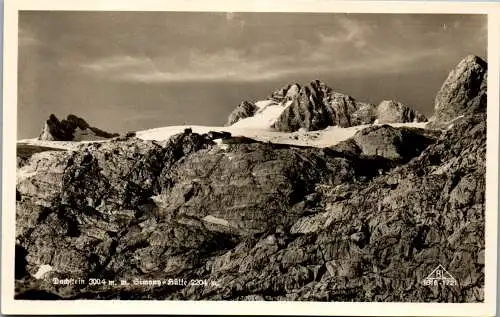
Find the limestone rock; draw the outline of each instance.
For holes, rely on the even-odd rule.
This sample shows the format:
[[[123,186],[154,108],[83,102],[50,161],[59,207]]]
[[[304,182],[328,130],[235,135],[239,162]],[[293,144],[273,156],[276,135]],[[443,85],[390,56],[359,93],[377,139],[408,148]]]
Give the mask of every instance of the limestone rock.
[[[280,103],[285,103],[288,101],[292,100],[297,97],[301,89],[301,85],[297,83],[293,83],[286,86],[272,93],[270,97],[267,99]]]
[[[231,125],[242,119],[253,116],[257,110],[257,108],[254,104],[247,101],[243,101],[229,116],[228,120],[227,125]]]
[[[295,83],[288,85],[274,92],[263,102],[282,105],[283,109],[277,119],[273,119],[272,127],[278,131],[287,132],[320,130],[330,126],[348,127],[373,123],[377,118],[380,123],[392,123],[419,122],[426,121],[425,116],[399,102],[393,101],[382,101],[377,108],[374,104],[357,101],[352,97],[335,91],[319,80],[315,80],[304,86]],[[238,106],[229,116],[228,126],[242,119],[254,116],[259,109],[256,105],[245,101]]]
[[[415,110],[399,102],[391,100],[383,100],[377,107],[377,123],[395,123],[418,122],[423,122],[427,121],[426,117]]]
[[[380,126],[362,131],[351,140],[359,153],[346,148],[322,149],[272,144],[228,136],[214,140],[187,130],[165,142],[144,141],[132,138],[99,144],[83,144],[74,152],[45,152],[33,154],[22,168],[25,175],[17,183],[16,298],[238,300],[369,301],[412,301],[480,302],[484,286],[484,209],[486,132],[485,114],[461,118],[445,133]],[[55,277],[91,278],[162,280],[171,278],[204,279],[216,282],[203,287],[193,286],[131,285],[94,288],[83,285],[54,285],[50,280]],[[458,287],[441,289],[436,295],[421,282],[440,263],[459,281]],[[38,272],[48,266],[52,269],[40,277]]]
[[[379,125],[366,128],[357,132],[352,139],[349,139],[331,147],[332,149],[349,152],[357,155],[378,156],[391,160],[402,161],[407,161],[418,155],[428,146],[436,141],[440,134],[438,131],[427,131],[423,129],[402,127],[397,128],[386,125]]]
[[[458,64],[449,74],[435,98],[435,117],[433,121],[444,122],[452,120],[459,116],[481,112],[485,112],[487,99],[487,63],[477,56],[471,55],[463,59]]]
[[[329,126],[349,127],[355,125],[371,123],[375,120],[375,116],[372,105],[358,102],[349,96],[335,92],[319,80],[315,80],[308,85],[301,88],[295,98],[292,99],[292,104],[285,109],[276,121],[273,126],[276,130],[286,132],[292,132],[297,131],[302,128],[309,131],[323,129]]]

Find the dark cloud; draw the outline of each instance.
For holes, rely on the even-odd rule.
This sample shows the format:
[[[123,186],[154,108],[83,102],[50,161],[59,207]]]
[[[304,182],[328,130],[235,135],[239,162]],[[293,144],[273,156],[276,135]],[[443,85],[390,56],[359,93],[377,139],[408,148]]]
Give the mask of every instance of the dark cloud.
[[[262,13],[112,12],[55,12],[24,12],[20,14],[19,55],[19,138],[32,137],[38,133],[42,118],[53,112],[61,116],[71,113],[84,114],[91,122],[111,130],[144,129],[160,125],[189,123],[222,124],[228,112],[241,100],[263,98],[283,84],[319,78],[348,92],[355,92],[358,99],[376,102],[383,98],[397,98],[425,112],[430,112],[433,97],[450,68],[465,55],[476,54],[486,58],[486,16],[458,15]],[[423,89],[415,94],[415,86]],[[387,86],[380,86],[381,79]]]

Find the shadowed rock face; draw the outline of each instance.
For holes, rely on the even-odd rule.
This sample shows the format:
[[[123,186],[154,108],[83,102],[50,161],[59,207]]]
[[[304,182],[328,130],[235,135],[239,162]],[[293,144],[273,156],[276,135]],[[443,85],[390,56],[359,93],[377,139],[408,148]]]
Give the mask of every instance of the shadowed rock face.
[[[373,109],[373,105],[359,102],[349,96],[335,92],[330,88],[320,81],[316,80],[299,90],[297,95],[293,100],[291,105],[287,107],[272,126],[279,131],[288,132],[293,132],[302,128],[306,130],[319,130],[331,126],[349,127],[356,125],[371,123],[375,120],[375,115]]]
[[[452,120],[458,116],[472,114],[485,111],[487,99],[487,62],[476,56],[470,55],[463,59],[450,73],[436,96],[435,103],[435,116],[434,121],[444,122]]]
[[[118,134],[109,133],[94,127],[92,127],[83,119],[71,114],[65,119],[61,121],[53,114],[51,114],[46,122],[42,131],[38,138],[39,140],[54,141],[73,141],[75,138],[75,133],[77,130],[86,132],[94,137],[101,138],[110,138],[118,136]]]

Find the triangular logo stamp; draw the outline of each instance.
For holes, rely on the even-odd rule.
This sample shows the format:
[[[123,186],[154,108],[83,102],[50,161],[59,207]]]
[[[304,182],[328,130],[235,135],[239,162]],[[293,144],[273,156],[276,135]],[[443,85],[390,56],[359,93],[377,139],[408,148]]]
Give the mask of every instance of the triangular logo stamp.
[[[427,286],[441,285],[454,286],[458,285],[458,284],[455,278],[440,264],[423,280],[423,284]]]

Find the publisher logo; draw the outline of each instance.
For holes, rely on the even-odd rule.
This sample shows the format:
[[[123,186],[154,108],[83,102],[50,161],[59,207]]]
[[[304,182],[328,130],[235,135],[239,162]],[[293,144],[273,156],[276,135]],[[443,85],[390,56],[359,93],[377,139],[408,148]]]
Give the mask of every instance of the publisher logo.
[[[458,284],[455,278],[440,264],[424,279],[422,283],[426,286],[435,286],[439,285],[454,286],[458,285]]]

